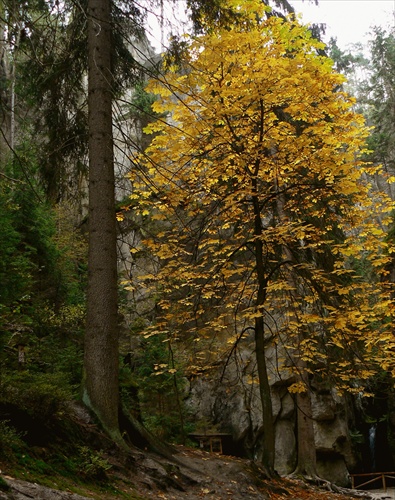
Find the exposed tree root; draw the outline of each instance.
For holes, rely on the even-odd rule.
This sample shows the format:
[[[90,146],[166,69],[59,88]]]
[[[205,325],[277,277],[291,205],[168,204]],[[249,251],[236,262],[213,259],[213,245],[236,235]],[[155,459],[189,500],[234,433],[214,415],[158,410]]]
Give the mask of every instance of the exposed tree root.
[[[308,484],[312,484],[321,488],[329,491],[333,493],[337,493],[348,496],[356,498],[364,498],[369,499],[372,497],[369,493],[339,486],[316,475],[312,476],[312,475],[299,474],[295,472],[287,476],[287,478],[302,481]]]

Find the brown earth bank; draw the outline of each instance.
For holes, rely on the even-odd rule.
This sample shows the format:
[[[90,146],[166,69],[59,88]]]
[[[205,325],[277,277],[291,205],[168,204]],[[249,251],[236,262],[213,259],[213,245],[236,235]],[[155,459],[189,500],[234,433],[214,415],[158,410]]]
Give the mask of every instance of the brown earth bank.
[[[30,427],[24,429],[21,423],[19,430],[25,438],[25,446],[7,461],[0,462],[0,500],[26,500],[30,499],[53,500],[115,499],[146,500],[156,499],[179,500],[183,499],[194,500],[205,498],[215,500],[348,500],[352,498],[381,498],[369,494],[337,487],[325,481],[310,481],[300,478],[288,478],[268,479],[263,469],[251,460],[211,453],[200,449],[181,446],[163,447],[166,457],[133,446],[120,448],[103,433],[83,406],[74,403],[60,416],[44,422],[40,421],[30,422]],[[16,417],[8,411],[10,422],[16,422]],[[23,423],[27,419],[19,419]]]
[[[209,453],[191,448],[178,446],[174,462],[149,453],[132,451],[127,457],[124,452],[106,454],[106,458],[111,467],[107,473],[106,481],[101,480],[91,486],[71,481],[66,485],[62,479],[62,492],[57,485],[59,478],[45,478],[45,486],[20,479],[24,472],[20,471],[17,479],[6,472],[7,466],[3,463],[0,488],[0,500],[26,500],[30,499],[55,500],[84,500],[88,498],[112,500],[118,498],[141,500],[156,499],[179,500],[183,499],[194,500],[205,498],[216,500],[281,500],[349,500],[353,498],[363,498],[367,499],[378,498],[368,493],[354,490],[340,489],[328,483],[291,478],[266,479],[264,473],[257,464],[245,459]],[[29,478],[29,470],[24,474]]]

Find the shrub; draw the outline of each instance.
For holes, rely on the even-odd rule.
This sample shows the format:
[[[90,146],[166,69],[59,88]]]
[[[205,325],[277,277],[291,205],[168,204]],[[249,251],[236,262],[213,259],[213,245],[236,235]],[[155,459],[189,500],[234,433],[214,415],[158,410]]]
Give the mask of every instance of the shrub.
[[[19,433],[10,425],[9,421],[4,420],[0,420],[0,458],[4,460],[10,461],[14,461],[15,455],[25,449],[25,444],[20,433]]]
[[[19,372],[3,377],[0,382],[0,404],[5,405],[11,405],[24,411],[30,416],[38,419],[42,421],[53,417],[54,414],[59,413],[64,409],[65,403],[71,399],[71,388],[67,383],[63,374],[54,374]]]
[[[111,469],[112,466],[109,464],[107,460],[102,457],[100,453],[93,450],[85,446],[79,447],[80,457],[78,463],[78,470],[81,475],[88,479],[94,479],[103,480],[107,478],[107,471]]]

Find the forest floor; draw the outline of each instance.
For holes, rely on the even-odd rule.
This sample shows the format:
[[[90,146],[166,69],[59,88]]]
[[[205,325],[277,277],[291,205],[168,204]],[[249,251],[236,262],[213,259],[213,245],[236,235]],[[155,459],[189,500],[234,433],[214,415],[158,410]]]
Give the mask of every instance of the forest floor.
[[[383,492],[379,497],[371,493],[340,488],[325,482],[319,484],[299,479],[283,478],[267,480],[259,466],[251,461],[234,457],[220,455],[194,449],[179,447],[179,453],[177,457],[187,469],[181,467],[180,471],[184,476],[186,472],[190,482],[185,490],[183,486],[178,490],[173,487],[160,492],[152,492],[146,498],[159,498],[169,500],[179,500],[183,499],[196,500],[204,498],[216,500],[251,500],[255,499],[276,500],[349,500],[353,498],[363,498],[367,499],[380,498],[394,498]],[[180,486],[182,486],[182,478],[180,478]]]
[[[76,406],[60,418],[47,423],[37,430],[42,438],[40,446],[27,444],[17,459],[0,463],[0,500],[83,500],[87,498],[109,500],[123,499],[134,500],[302,500],[349,500],[353,498],[378,499],[395,499],[393,495],[384,492],[379,496],[360,491],[343,489],[322,481],[316,482],[293,478],[268,479],[263,470],[251,460],[212,453],[199,449],[181,446],[172,446],[172,455],[166,458],[145,450],[134,448],[123,451],[105,436],[82,407]],[[89,447],[88,460],[86,454],[79,456],[74,452]],[[74,468],[65,469],[65,464],[74,464]],[[67,420],[67,433],[63,431]]]
[[[59,478],[46,478],[44,487],[36,482],[22,481],[20,473],[18,479],[7,474],[5,465],[0,476],[11,489],[7,491],[0,486],[0,500],[26,500],[34,498],[45,500],[84,500],[88,498],[108,500],[122,499],[139,500],[199,500],[204,499],[213,500],[349,500],[353,498],[376,499],[393,499],[393,493],[372,494],[355,490],[340,489],[336,491],[337,487],[328,483],[315,484],[301,479],[282,478],[268,480],[259,466],[249,460],[216,454],[180,446],[175,457],[176,463],[147,452],[134,452],[125,460],[125,456],[117,456],[112,453],[106,456],[111,468],[107,475],[106,481],[91,487],[87,484],[59,482]],[[26,480],[30,475],[26,470]]]

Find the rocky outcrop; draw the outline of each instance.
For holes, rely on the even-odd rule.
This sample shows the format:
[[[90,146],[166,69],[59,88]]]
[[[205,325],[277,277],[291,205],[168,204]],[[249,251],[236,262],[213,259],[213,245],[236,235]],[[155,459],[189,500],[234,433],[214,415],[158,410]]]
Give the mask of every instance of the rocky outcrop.
[[[317,469],[320,476],[330,481],[343,486],[349,485],[349,475],[348,470],[355,465],[355,459],[353,455],[348,429],[345,407],[345,400],[341,397],[339,397],[334,390],[327,394],[312,393],[312,401],[313,417],[315,436],[315,445],[317,453]]]
[[[25,481],[14,479],[8,476],[0,476],[2,480],[3,486],[0,490],[0,500],[29,500],[33,499],[48,500],[89,500],[89,498],[73,493],[58,490]]]
[[[247,339],[242,342],[239,350],[229,362],[224,374],[221,368],[221,383],[213,381],[213,377],[200,377],[191,382],[190,396],[187,402],[190,409],[194,414],[197,422],[203,422],[206,429],[226,432],[232,435],[236,452],[252,458],[259,456],[258,442],[257,438],[264,427],[262,420],[261,403],[259,397],[252,339]],[[321,477],[341,486],[349,485],[348,469],[355,464],[348,431],[347,416],[345,409],[345,400],[334,391],[327,388],[313,387],[312,398],[312,413],[314,424],[314,437],[317,454],[317,464],[318,472]],[[294,375],[285,367],[281,370],[277,369],[278,354],[273,347],[267,357],[270,374],[271,390],[276,437],[276,451],[275,468],[282,475],[290,474],[295,470],[297,459],[296,411],[294,396],[287,389],[295,380]]]

